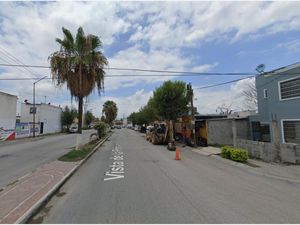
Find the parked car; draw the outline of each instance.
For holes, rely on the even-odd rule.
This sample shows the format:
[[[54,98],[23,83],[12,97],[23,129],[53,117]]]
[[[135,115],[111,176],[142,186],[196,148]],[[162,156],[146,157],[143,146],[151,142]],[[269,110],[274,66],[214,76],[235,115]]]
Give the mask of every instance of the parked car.
[[[69,130],[70,133],[76,133],[78,129],[76,126],[72,126]]]
[[[146,126],[145,125],[141,126],[140,131],[140,132],[145,133],[146,133]]]

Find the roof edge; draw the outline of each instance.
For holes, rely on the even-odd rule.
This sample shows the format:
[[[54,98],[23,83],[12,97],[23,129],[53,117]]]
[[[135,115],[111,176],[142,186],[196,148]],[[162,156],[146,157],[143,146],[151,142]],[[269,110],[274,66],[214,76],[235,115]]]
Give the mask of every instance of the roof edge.
[[[279,68],[268,72],[262,73],[262,75],[266,76],[270,76],[286,72],[287,71],[294,69],[299,67],[300,69],[300,62],[298,62],[293,64],[292,64],[282,67]]]

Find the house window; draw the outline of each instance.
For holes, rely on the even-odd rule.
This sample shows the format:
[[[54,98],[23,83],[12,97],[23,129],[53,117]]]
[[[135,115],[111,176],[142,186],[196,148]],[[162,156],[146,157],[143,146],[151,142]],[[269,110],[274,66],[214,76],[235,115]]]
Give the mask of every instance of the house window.
[[[288,121],[283,121],[283,128],[284,142],[289,143],[295,143],[300,144],[300,120],[293,120],[295,121],[290,120]]]
[[[255,122],[252,122],[252,130],[253,140],[258,141],[266,142],[270,142],[271,141],[270,136],[270,128],[269,124],[261,124],[261,123],[257,121],[253,121]]]
[[[298,77],[298,78],[285,81],[280,82],[280,88],[281,98],[282,100],[296,98],[300,98],[300,77]]]
[[[263,94],[264,94],[264,98],[267,99],[268,98],[268,94],[267,89],[264,89]]]

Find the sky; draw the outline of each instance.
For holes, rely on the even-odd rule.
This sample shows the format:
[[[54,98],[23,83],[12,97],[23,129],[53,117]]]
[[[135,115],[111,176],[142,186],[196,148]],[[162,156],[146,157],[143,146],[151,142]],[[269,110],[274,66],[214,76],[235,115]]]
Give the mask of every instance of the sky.
[[[102,51],[107,58],[109,63],[108,67],[201,72],[220,72],[255,73],[255,68],[260,64],[266,64],[265,72],[300,61],[300,2],[240,2],[236,1],[198,2],[181,1],[177,2],[141,2],[107,1],[69,2],[0,2],[0,63],[40,65],[49,66],[48,56],[59,49],[59,45],[55,42],[55,38],[63,38],[62,27],[68,28],[75,36],[78,27],[82,26],[86,34],[93,34],[100,37],[103,45]],[[92,111],[95,116],[101,116],[102,106],[107,99],[117,102],[119,118],[125,117],[145,105],[155,89],[161,85],[165,80],[180,80],[193,85],[195,97],[194,103],[199,113],[216,113],[217,107],[226,104],[236,111],[247,109],[242,93],[253,80],[247,79],[238,82],[212,88],[198,89],[201,87],[241,78],[246,76],[209,76],[186,77],[162,76],[151,77],[147,76],[133,77],[124,76],[116,78],[106,77],[104,82],[105,90],[99,97],[97,90],[87,98],[86,108]],[[71,98],[66,86],[57,87],[51,80],[43,80],[36,84],[36,103],[44,102],[62,106],[68,105],[76,107],[77,103]],[[0,91],[18,95],[18,111],[20,103],[26,99],[32,101],[33,81],[0,81]],[[19,78],[51,76],[49,69],[37,68],[26,69],[22,68],[0,66],[0,78]],[[132,75],[136,74],[149,75],[150,72],[117,71],[106,68],[106,75]],[[165,73],[156,73],[160,75]]]

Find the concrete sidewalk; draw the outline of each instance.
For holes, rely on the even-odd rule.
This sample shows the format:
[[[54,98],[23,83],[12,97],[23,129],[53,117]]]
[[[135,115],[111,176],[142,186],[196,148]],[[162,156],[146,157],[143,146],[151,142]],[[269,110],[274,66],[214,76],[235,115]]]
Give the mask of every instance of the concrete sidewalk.
[[[67,162],[55,161],[38,168],[34,172],[23,177],[13,184],[8,186],[0,192],[0,223],[9,224],[23,222],[24,216],[26,216],[27,212],[31,211],[34,206],[45,196],[49,195],[50,192],[54,190],[57,185],[75,169],[78,163],[72,162]]]
[[[44,165],[38,168],[32,172],[20,178],[15,182],[12,183],[4,188],[0,189],[0,224],[25,223],[39,208],[46,200],[50,198],[79,167],[112,135],[109,134],[98,142],[90,153],[82,160],[75,162],[65,162],[57,160]]]
[[[248,159],[248,164],[241,163],[222,158],[222,157],[218,155],[222,152],[220,148],[210,146],[206,147],[200,147],[194,148],[186,146],[185,148],[200,154],[204,156],[211,157],[221,161],[247,170],[252,173],[277,179],[292,182],[300,183],[300,165],[291,165],[275,163],[271,162],[271,163],[264,162],[260,160],[254,159]]]

